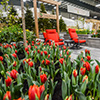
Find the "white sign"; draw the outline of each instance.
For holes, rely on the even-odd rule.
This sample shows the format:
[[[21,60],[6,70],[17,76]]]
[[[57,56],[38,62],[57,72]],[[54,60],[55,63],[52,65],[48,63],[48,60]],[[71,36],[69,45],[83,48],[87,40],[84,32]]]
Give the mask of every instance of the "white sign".
[[[74,13],[80,15],[86,16],[90,16],[90,12],[86,10],[81,9],[70,5],[67,5],[68,12]]]

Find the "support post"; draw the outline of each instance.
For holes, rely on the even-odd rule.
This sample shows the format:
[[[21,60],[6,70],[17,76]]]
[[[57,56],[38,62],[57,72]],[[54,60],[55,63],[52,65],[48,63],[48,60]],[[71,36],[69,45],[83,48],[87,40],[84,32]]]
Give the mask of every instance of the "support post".
[[[33,0],[34,11],[35,23],[36,35],[38,39],[39,37],[39,33],[38,28],[38,24],[37,11],[37,0]]]
[[[57,31],[59,35],[59,7],[60,6],[56,5],[56,14],[57,20],[56,18],[57,22]]]
[[[22,20],[23,32],[23,36],[25,48],[27,46],[26,39],[26,35],[25,24],[25,20],[24,9],[24,5],[23,0],[21,0],[21,10],[22,16]]]

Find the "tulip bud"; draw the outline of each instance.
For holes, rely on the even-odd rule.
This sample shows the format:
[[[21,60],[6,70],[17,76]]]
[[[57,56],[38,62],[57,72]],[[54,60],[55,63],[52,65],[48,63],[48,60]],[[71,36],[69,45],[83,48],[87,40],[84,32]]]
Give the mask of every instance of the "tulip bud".
[[[42,69],[42,68],[40,67],[39,69],[41,73]]]
[[[2,69],[1,73],[2,77],[4,75],[4,71]]]

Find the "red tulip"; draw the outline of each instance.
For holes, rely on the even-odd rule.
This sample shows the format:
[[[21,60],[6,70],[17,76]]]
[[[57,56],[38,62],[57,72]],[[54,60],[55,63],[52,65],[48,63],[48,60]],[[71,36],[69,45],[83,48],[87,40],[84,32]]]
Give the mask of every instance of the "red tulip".
[[[66,49],[66,46],[64,44],[63,49]]]
[[[98,74],[99,70],[99,65],[96,65],[95,69],[95,73]]]
[[[49,94],[46,95],[44,100],[49,100]]]
[[[88,54],[90,54],[90,51],[88,49]]]
[[[59,61],[62,65],[63,64],[64,58],[60,58]]]
[[[14,45],[16,49],[16,44],[14,42],[13,47]]]
[[[40,50],[39,50],[36,52],[40,53]]]
[[[44,84],[39,87],[40,95],[40,97],[42,93],[45,89],[45,88]]]
[[[29,51],[27,51],[28,56],[29,55]]]
[[[33,67],[33,62],[31,61],[28,63],[30,67]]]
[[[37,46],[34,47],[37,49]]]
[[[86,74],[83,78],[83,83],[86,79],[86,85],[88,82],[88,76]]]
[[[43,55],[43,51],[41,51],[41,57]]]
[[[40,100],[40,94],[39,87],[34,84],[33,86],[30,86],[28,94],[29,96],[29,100],[36,100],[35,97],[36,94],[37,96]]]
[[[59,48],[59,52],[61,49],[62,48]]]
[[[14,69],[10,72],[10,76],[14,79],[18,78],[17,77],[18,72]]]
[[[50,53],[48,56],[49,59],[50,55]]]
[[[15,67],[16,67],[17,64],[15,60],[13,63],[14,68]]]
[[[69,98],[65,99],[68,100],[72,100],[72,95],[70,95]]]
[[[7,91],[3,98],[3,100],[11,100],[11,95],[10,91]]]
[[[67,51],[67,55],[69,55],[69,51]]]
[[[44,60],[43,59],[41,63],[44,64]]]
[[[34,44],[34,41],[31,42]]]
[[[73,72],[74,77],[77,77],[77,73],[76,68]]]
[[[28,51],[28,47],[25,47],[25,51],[27,52]]]
[[[84,75],[86,71],[86,68],[82,68],[82,66],[80,69],[81,75]]]
[[[11,82],[12,80],[8,75],[6,81],[5,79],[6,85],[7,87],[11,85]]]
[[[5,50],[7,47],[5,44],[4,46]]]
[[[33,42],[32,45],[33,46],[34,46]]]
[[[16,58],[17,58],[17,57],[16,53],[13,53],[12,56]]]
[[[86,63],[82,65],[85,67],[86,67],[87,71],[90,71],[90,66],[89,62],[84,62]]]
[[[87,51],[89,50],[85,49],[85,53],[89,52]]]
[[[50,63],[50,61],[46,59],[46,65],[49,65]]]
[[[31,49],[31,45],[26,46]]]
[[[89,56],[87,56],[87,60],[90,60],[92,58]]]
[[[0,61],[3,61],[3,57],[1,55],[0,57]]]
[[[44,83],[47,81],[47,77],[46,74],[42,74],[44,75],[40,75],[41,82]]]
[[[17,50],[15,50],[15,53],[17,53]]]
[[[47,55],[47,51],[44,51],[44,54]]]
[[[42,68],[40,67],[39,69],[41,73],[42,69]]]

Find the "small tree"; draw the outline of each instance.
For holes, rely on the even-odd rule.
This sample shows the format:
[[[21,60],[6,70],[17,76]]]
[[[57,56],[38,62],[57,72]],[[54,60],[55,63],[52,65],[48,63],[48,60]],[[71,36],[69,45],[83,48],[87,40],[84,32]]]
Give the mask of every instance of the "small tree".
[[[38,20],[39,24],[39,28],[41,31],[45,31],[47,29],[51,29],[52,27],[52,23],[51,25],[50,19],[45,18],[43,19],[44,18],[39,18]],[[47,13],[45,9],[45,7],[43,3],[42,2],[40,9],[40,13]]]
[[[27,4],[26,8],[25,21],[26,25],[26,29],[33,30],[33,29],[35,26],[34,19],[33,18],[33,14],[31,10],[29,10],[29,6]]]
[[[52,28],[55,29],[57,28],[56,21],[56,19],[51,19],[50,21],[52,25]],[[52,13],[54,16],[55,12],[54,14],[54,9],[52,9]]]
[[[59,22],[60,31],[66,31],[66,24],[65,24],[63,19],[62,18],[61,16]]]

